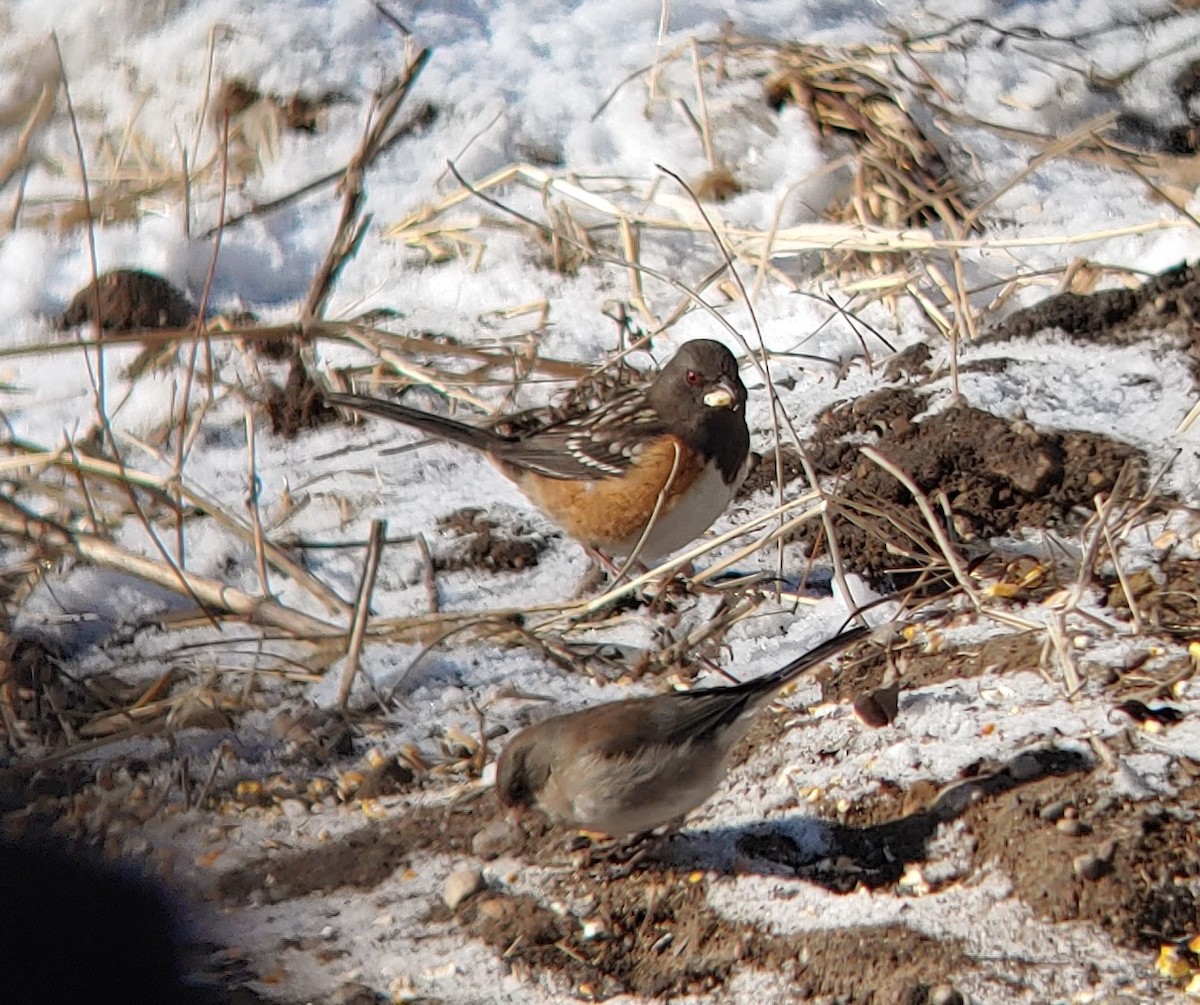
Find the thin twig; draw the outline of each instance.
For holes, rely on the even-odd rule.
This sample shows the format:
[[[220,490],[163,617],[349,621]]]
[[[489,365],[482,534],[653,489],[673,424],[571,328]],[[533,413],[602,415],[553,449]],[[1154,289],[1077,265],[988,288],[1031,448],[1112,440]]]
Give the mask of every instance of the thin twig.
[[[387,524],[385,520],[376,519],[372,521],[362,575],[349,636],[347,655],[338,695],[338,708],[344,711],[347,707],[354,680],[360,665],[361,653],[370,609],[370,605],[386,535]]]
[[[261,483],[257,470],[254,418],[252,412],[248,411],[244,414],[247,444],[247,479],[246,504],[249,511],[256,561],[259,571],[260,585],[263,597],[271,596],[270,583],[259,503]]]
[[[280,628],[300,638],[311,640],[342,636],[341,628],[266,599],[251,596],[220,581],[161,564],[132,553],[94,534],[72,531],[58,524],[35,515],[11,500],[0,497],[0,529],[37,543],[43,547],[65,551],[100,566],[120,570],[165,588],[182,592],[193,599],[211,622],[215,623],[211,610],[226,611],[244,617],[252,623]]]
[[[421,555],[423,570],[423,583],[426,594],[429,614],[437,614],[440,610],[440,598],[436,580],[436,572],[428,544],[423,534],[419,533],[413,537]]]
[[[343,196],[342,209],[337,230],[322,262],[313,278],[300,315],[302,321],[321,317],[340,272],[356,252],[371,217],[360,218],[364,199],[364,183],[366,173],[377,158],[404,129],[392,131],[395,117],[430,55],[430,49],[421,50],[405,68],[403,73],[380,98],[372,113],[360,145],[346,166],[341,183]]]
[[[860,453],[895,478],[909,491],[935,538],[956,580],[978,610],[981,606],[980,597],[968,572],[925,492],[898,466],[870,446],[861,446]]]

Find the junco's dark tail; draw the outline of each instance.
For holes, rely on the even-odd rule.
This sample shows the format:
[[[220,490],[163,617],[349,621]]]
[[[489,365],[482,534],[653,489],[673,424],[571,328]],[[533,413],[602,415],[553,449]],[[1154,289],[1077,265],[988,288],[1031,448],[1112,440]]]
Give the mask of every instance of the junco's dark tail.
[[[771,673],[739,685],[738,687],[757,690],[771,690],[781,687],[793,678],[836,655],[853,643],[868,636],[873,630],[869,627],[858,626],[849,629],[829,639]]]
[[[674,694],[669,697],[678,707],[673,713],[665,741],[669,742],[673,738],[680,742],[698,737],[727,737],[730,728],[745,718],[746,714],[770,700],[776,691],[793,678],[837,654],[854,642],[868,636],[871,628],[857,627],[848,630],[822,643],[773,672],[733,686],[702,689]]]
[[[471,447],[484,452],[499,448],[509,442],[496,433],[442,416],[406,406],[392,401],[362,396],[336,393],[324,393],[324,400],[330,404],[405,424],[435,436]]]

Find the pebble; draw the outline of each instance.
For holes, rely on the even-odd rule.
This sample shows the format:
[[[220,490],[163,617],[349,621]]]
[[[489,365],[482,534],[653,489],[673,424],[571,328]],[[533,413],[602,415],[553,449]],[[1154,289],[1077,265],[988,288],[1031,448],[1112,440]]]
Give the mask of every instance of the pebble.
[[[1056,822],[1064,817],[1069,804],[1066,800],[1055,800],[1045,805],[1040,811],[1039,816],[1041,819],[1049,822]]]
[[[497,920],[503,918],[507,912],[502,898],[493,896],[489,896],[480,899],[478,906],[478,913],[480,917],[486,918],[492,920]]]
[[[136,837],[125,843],[123,850],[124,854],[132,858],[141,858],[147,856],[151,850],[151,844],[146,838]]]
[[[929,990],[927,998],[929,1005],[965,1005],[964,995],[951,985],[943,983],[934,986]]]
[[[1079,878],[1089,881],[1097,880],[1108,871],[1108,863],[1098,856],[1090,852],[1076,856],[1073,860],[1073,868],[1075,873]]]
[[[517,844],[520,838],[519,828],[505,818],[494,820],[473,835],[471,841],[471,853],[481,859],[494,859]]]
[[[1016,781],[1024,781],[1039,777],[1045,773],[1040,759],[1037,755],[1030,753],[1024,753],[1019,755],[1011,761],[1008,766],[1009,775]]]
[[[452,911],[474,894],[484,888],[485,884],[482,873],[479,869],[467,867],[453,871],[447,877],[443,891],[443,900],[447,907]]]
[[[279,806],[284,815],[289,818],[296,819],[309,816],[309,807],[305,802],[299,799],[289,798],[280,801]]]
[[[1076,817],[1065,817],[1057,821],[1055,826],[1062,833],[1070,837],[1076,837],[1084,835],[1090,832],[1090,828]]]

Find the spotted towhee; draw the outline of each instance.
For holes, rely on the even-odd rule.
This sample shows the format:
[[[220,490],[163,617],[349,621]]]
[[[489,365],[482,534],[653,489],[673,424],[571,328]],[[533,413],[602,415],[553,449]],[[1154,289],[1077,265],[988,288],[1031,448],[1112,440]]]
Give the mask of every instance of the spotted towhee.
[[[688,341],[650,383],[617,389],[577,415],[538,408],[495,420],[488,429],[385,400],[334,393],[324,395],[328,403],[404,423],[430,434],[480,450],[560,527],[587,547],[617,557],[636,555],[648,563],[677,551],[700,536],[727,507],[750,469],[752,458],[745,415],[747,391],[738,374],[737,360],[724,345],[710,340]]]

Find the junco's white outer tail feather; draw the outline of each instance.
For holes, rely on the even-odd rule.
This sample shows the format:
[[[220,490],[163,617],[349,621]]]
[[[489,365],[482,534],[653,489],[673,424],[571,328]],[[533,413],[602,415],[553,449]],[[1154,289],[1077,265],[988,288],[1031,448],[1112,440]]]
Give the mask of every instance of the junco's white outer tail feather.
[[[843,632],[769,674],[742,684],[617,701],[543,720],[517,734],[504,749],[497,763],[496,786],[501,803],[516,809],[537,806],[555,820],[620,837],[647,831],[682,817],[709,798],[723,780],[730,752],[749,730],[755,714],[784,684],[870,634],[870,629],[858,627]]]

